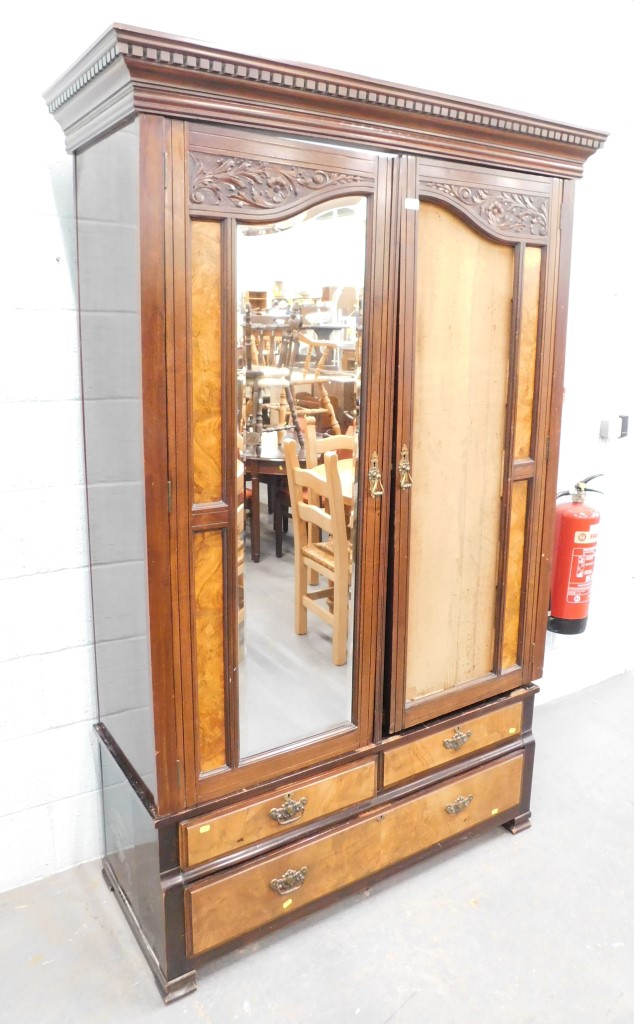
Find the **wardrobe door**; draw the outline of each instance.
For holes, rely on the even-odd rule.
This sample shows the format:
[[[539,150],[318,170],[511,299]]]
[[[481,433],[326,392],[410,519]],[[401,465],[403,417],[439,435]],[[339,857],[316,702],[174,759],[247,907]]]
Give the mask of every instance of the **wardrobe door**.
[[[557,273],[556,241],[561,198],[559,184],[545,179],[414,159],[403,160],[402,194],[403,224],[401,269],[400,374],[395,462],[394,599],[390,728],[408,727],[530,681],[543,521],[544,475],[554,328],[553,296]]]
[[[385,314],[390,262],[386,253],[393,161],[382,156],[203,125],[176,124],[172,127],[174,264],[174,493],[187,789],[190,803],[229,793],[350,752],[371,742],[375,685],[382,676],[388,514],[385,502],[369,494],[368,467],[390,461],[393,336]],[[307,417],[312,416],[320,433],[348,434],[353,449],[338,451],[343,493],[337,547],[325,548],[328,536],[313,534],[314,555],[348,584],[349,600],[322,598],[321,617],[310,612],[301,629],[302,600],[297,575],[300,523],[290,512],[284,441],[291,439],[303,466]],[[330,578],[310,571],[309,596],[328,589]],[[337,646],[332,620],[343,606],[346,628],[340,626]],[[323,501],[325,523],[335,502]]]

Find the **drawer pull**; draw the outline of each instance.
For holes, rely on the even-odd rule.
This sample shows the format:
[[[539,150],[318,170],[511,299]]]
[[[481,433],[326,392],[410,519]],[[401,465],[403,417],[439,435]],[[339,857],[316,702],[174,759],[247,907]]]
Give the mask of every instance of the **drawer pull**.
[[[445,806],[446,813],[453,815],[458,814],[469,806],[473,799],[473,793],[472,795],[458,797],[455,802],[449,804]]]
[[[307,867],[305,866],[298,870],[290,869],[285,872],[281,878],[271,880],[269,884],[271,889],[280,895],[286,895],[300,888],[303,884],[307,874]]]
[[[443,745],[446,749],[457,750],[461,748],[468,740],[472,735],[471,731],[463,732],[460,727],[456,727],[454,731],[453,737],[448,738],[443,741]]]
[[[295,800],[292,793],[288,793],[284,799],[282,806],[279,808],[272,808],[269,812],[270,817],[276,821],[280,825],[288,824],[297,820],[303,815],[307,802],[307,797],[303,797],[298,800]]]

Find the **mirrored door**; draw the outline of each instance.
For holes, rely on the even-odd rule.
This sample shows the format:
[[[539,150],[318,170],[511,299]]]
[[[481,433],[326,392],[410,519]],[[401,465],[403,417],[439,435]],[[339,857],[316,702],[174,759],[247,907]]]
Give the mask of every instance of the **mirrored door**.
[[[238,492],[238,661],[241,757],[248,757],[352,725],[354,641],[356,595],[358,454],[362,396],[367,199],[359,195],[324,201],[282,221],[237,224],[236,267],[237,302],[236,417]],[[327,464],[334,466],[340,487],[328,490]],[[308,485],[324,485],[321,493]]]
[[[386,299],[395,265],[386,258],[393,161],[386,157],[223,129],[222,136],[204,126],[191,126],[181,142],[189,152],[188,180],[182,184],[188,212],[181,235],[188,271],[186,302],[174,313],[188,340],[186,349],[176,348],[175,379],[187,382],[187,446],[181,442],[177,497],[182,594],[192,616],[180,618],[183,639],[189,639],[190,663],[184,659],[195,728],[189,756],[190,784],[197,799],[321,761],[368,743],[372,735],[374,695],[382,674],[387,554],[388,499],[375,481],[390,459],[394,321]],[[372,497],[368,480],[370,464],[374,469]]]

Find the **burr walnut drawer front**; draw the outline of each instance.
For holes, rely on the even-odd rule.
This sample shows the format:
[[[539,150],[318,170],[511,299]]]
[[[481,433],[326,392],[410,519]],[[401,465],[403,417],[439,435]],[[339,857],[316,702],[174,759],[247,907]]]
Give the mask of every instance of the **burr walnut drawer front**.
[[[450,726],[445,729],[437,730],[421,738],[394,747],[384,752],[384,786],[388,787],[394,784],[448,763],[461,757],[487,748],[521,733],[523,702],[519,701],[465,721],[459,726]]]
[[[185,867],[194,866],[277,835],[299,824],[304,824],[372,798],[376,793],[376,760],[369,759],[346,768],[305,782],[290,789],[280,789],[264,798],[234,806],[223,812],[183,822],[180,827],[181,864]]]
[[[523,754],[503,759],[420,794],[365,814],[349,824],[331,830],[325,835],[296,843],[289,848],[229,874],[190,885],[185,891],[188,955],[195,956],[264,926],[289,913],[404,860],[478,824],[493,819],[504,820],[504,813],[519,805],[521,796]]]

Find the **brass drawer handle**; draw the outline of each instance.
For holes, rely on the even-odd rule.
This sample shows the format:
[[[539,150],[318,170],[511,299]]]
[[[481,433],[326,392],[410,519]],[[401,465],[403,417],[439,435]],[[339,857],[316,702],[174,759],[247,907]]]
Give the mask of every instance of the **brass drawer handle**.
[[[370,467],[368,473],[370,496],[374,499],[382,497],[384,493],[382,479],[382,475],[379,467],[378,458],[378,454],[375,450],[371,456]]]
[[[305,808],[307,804],[307,797],[303,797],[296,801],[291,792],[285,796],[282,806],[279,808],[272,808],[269,812],[270,817],[274,819],[278,824],[282,825],[290,823],[297,820],[302,817]]]
[[[473,793],[472,795],[458,797],[455,802],[445,806],[446,813],[453,815],[458,814],[469,806],[473,799]]]
[[[468,740],[472,735],[471,731],[463,732],[460,727],[456,727],[454,731],[453,737],[445,739],[443,742],[443,746],[447,749],[456,750],[460,749]]]
[[[409,453],[407,445],[403,445],[400,454],[400,460],[398,466],[400,481],[400,489],[402,490],[411,489],[413,482],[411,472],[411,467],[409,459]]]
[[[303,884],[307,874],[307,867],[305,866],[298,870],[290,869],[285,872],[281,878],[271,880],[269,884],[271,889],[280,895],[286,895],[300,888]]]

